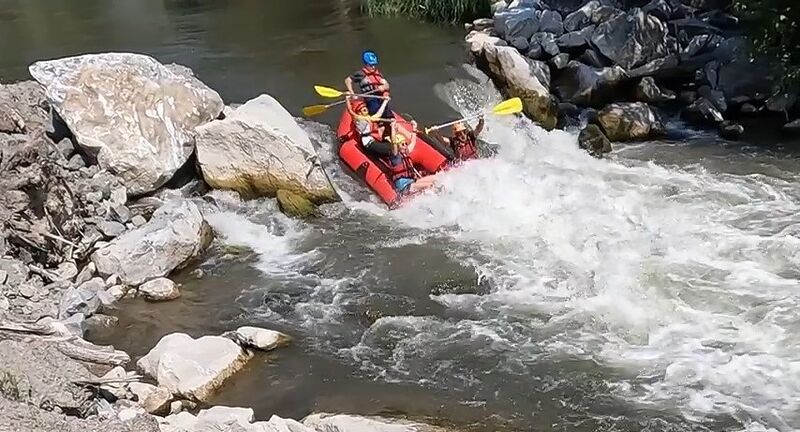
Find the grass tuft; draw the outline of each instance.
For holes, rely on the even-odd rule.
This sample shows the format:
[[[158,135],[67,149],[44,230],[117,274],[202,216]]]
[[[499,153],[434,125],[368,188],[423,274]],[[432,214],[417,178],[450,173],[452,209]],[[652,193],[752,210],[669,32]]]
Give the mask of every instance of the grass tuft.
[[[427,20],[432,22],[453,24],[470,21],[478,17],[490,16],[490,0],[365,0],[365,6],[369,15],[404,16],[415,19]]]

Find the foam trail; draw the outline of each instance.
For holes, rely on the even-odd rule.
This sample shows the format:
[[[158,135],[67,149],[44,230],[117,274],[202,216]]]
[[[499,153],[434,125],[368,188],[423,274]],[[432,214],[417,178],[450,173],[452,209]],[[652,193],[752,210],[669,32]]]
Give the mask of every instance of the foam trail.
[[[537,331],[551,331],[553,337],[537,341],[544,351],[585,354],[605,365],[627,369],[630,381],[620,385],[620,394],[636,403],[673,406],[693,421],[723,414],[739,419],[747,430],[790,430],[800,428],[800,255],[797,251],[800,202],[797,177],[777,179],[766,176],[710,173],[696,167],[682,169],[620,158],[596,160],[577,148],[575,135],[561,131],[546,132],[525,119],[488,117],[484,139],[500,145],[496,157],[467,163],[439,176],[439,189],[425,193],[390,215],[397,221],[419,229],[445,231],[458,242],[479,242],[488,261],[482,270],[493,280],[494,292],[484,297],[449,295],[437,299],[448,307],[479,311],[490,305],[502,305],[504,313],[542,314],[548,318]],[[468,95],[475,87],[461,84],[438,89],[462,114],[476,110]],[[486,107],[499,100],[499,95],[491,91],[480,100]],[[487,317],[482,326],[496,326]]]

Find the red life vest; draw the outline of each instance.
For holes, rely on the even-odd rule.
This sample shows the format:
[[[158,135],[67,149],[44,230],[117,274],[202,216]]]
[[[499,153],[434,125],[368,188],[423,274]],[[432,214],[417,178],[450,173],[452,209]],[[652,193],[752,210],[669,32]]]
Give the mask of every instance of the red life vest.
[[[369,70],[365,67],[361,70],[364,75],[364,80],[360,83],[362,92],[367,93],[373,91],[382,85],[384,79],[380,71],[376,68]],[[377,94],[383,96],[387,96],[390,94],[387,92],[381,92]]]
[[[456,158],[464,160],[477,157],[476,136],[470,131],[461,139],[458,134],[451,138],[451,145],[455,154]]]
[[[392,181],[402,178],[411,178],[415,180],[419,178],[419,173],[413,165],[413,161],[407,156],[400,155],[402,162],[398,164],[390,164],[390,168],[392,176]]]
[[[355,131],[359,136],[359,143],[364,144],[360,139],[367,136],[371,136],[377,141],[383,140],[383,135],[380,131],[378,122],[376,122],[365,120],[359,120],[354,118],[353,123]],[[369,132],[362,132],[359,128],[357,122],[367,121],[369,124]]]

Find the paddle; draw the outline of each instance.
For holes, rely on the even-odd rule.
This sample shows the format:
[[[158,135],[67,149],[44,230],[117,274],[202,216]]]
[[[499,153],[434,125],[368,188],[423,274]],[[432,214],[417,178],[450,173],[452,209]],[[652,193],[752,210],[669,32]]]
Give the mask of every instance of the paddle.
[[[302,110],[303,114],[308,117],[318,115],[325,112],[330,108],[345,103],[346,100],[345,100],[323,105],[316,105],[305,107]],[[314,87],[318,94],[324,97],[333,98],[350,95],[349,93],[345,93],[332,88],[317,85]],[[378,90],[361,94],[352,94],[352,96],[357,96],[367,98],[385,99],[386,98],[383,96],[370,95]]]
[[[504,101],[494,106],[491,110],[467,116],[461,119],[425,128],[425,132],[427,135],[431,131],[443,128],[463,121],[477,118],[489,113],[497,115],[508,115],[521,112],[523,108],[521,99],[517,97]]]

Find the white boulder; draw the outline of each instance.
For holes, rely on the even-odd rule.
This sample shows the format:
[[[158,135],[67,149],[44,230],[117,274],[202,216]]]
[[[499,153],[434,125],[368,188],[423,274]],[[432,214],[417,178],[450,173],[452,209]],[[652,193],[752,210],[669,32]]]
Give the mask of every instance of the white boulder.
[[[186,67],[166,66],[146,55],[131,53],[104,53],[83,55],[33,63],[28,69],[35,80],[45,86],[47,99],[74,134],[77,142],[85,151],[96,156],[99,166],[123,178],[128,194],[137,195],[153,191],[167,182],[188,159],[194,149],[193,131],[195,127],[219,117],[224,105],[219,94],[194,77]]]
[[[144,283],[139,288],[139,293],[144,296],[145,299],[151,301],[163,301],[172,300],[180,297],[181,294],[176,284],[172,281],[166,278],[157,278]]]

